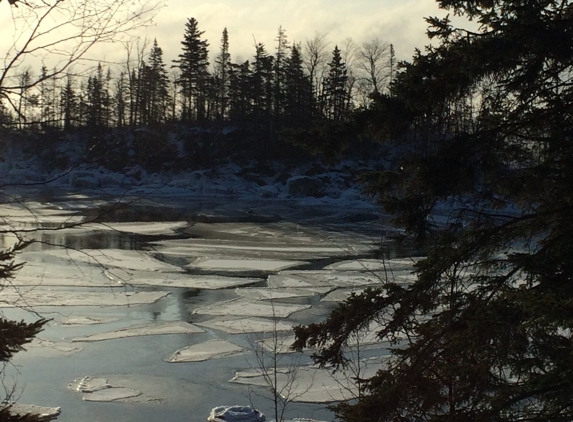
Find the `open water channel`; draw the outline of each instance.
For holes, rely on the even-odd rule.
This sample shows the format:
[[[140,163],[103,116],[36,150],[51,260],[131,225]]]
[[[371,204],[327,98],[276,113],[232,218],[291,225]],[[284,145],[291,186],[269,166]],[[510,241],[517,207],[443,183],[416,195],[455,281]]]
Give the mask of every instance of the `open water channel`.
[[[253,405],[272,419],[273,407],[266,395],[255,350],[262,350],[259,341],[277,331],[288,344],[291,326],[318,321],[353,291],[377,284],[387,272],[407,283],[411,278],[412,252],[388,241],[388,230],[374,206],[358,202],[351,206],[279,200],[250,200],[228,197],[178,197],[157,194],[138,196],[111,197],[65,192],[29,192],[16,201],[11,199],[0,205],[4,231],[15,231],[36,241],[17,257],[27,264],[0,293],[0,310],[6,318],[32,320],[40,316],[52,320],[25,352],[20,352],[6,370],[5,385],[15,385],[18,402],[62,408],[58,422],[126,422],[205,421],[212,407],[223,405]],[[334,419],[326,404],[353,395],[349,381],[310,366],[310,351],[302,354],[280,353],[281,382],[287,379],[286,370],[300,365],[285,418]],[[387,346],[366,335],[361,359],[385,356]],[[381,360],[365,359],[364,371],[374,371]],[[14,235],[5,232],[2,238],[5,247],[14,242]],[[386,260],[379,261],[381,243]]]

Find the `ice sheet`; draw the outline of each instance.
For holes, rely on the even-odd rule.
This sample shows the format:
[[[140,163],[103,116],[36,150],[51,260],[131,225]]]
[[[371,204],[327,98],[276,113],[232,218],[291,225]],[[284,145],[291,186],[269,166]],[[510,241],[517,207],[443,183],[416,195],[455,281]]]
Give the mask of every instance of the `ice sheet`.
[[[316,287],[314,288],[305,288],[307,289],[299,288],[240,288],[235,290],[238,296],[251,300],[262,300],[283,299],[301,297],[307,297],[325,294],[333,289],[329,287]]]
[[[175,321],[173,322],[167,322],[163,323],[138,325],[117,330],[109,332],[101,333],[72,339],[73,342],[90,342],[141,336],[172,334],[192,334],[205,332],[204,330],[192,324],[180,321]]]
[[[132,250],[112,249],[98,250],[100,249],[83,249],[79,250],[67,249],[49,250],[48,253],[58,257],[66,257],[70,260],[77,262],[84,262],[104,268],[109,267],[113,267],[130,270],[151,271],[168,271],[175,272],[182,271],[179,267],[162,262],[153,258],[146,252]]]
[[[320,285],[324,286],[347,287],[374,286],[379,285],[384,281],[381,276],[374,273],[355,271],[350,270],[346,271],[336,271],[321,270],[317,271],[287,271],[281,272],[278,278],[271,278],[269,284],[273,287],[285,286],[289,284],[294,287],[297,282],[300,284],[305,283],[316,286]],[[281,276],[286,278],[279,278]]]
[[[179,231],[186,228],[189,224],[184,221],[178,221],[174,222],[131,222],[96,224],[91,224],[87,227],[105,231],[105,230],[116,231],[129,234],[146,235],[146,236],[171,235],[175,234]]]
[[[208,328],[219,330],[229,334],[244,334],[262,332],[275,332],[291,331],[294,324],[281,321],[274,322],[270,320],[259,318],[232,318],[230,319],[215,319],[204,322],[198,322],[197,325]]]
[[[205,342],[188,346],[178,350],[165,360],[172,363],[181,362],[197,362],[212,359],[216,359],[234,356],[249,352],[244,348],[223,340],[216,339]]]
[[[75,316],[71,316],[61,319],[58,323],[65,326],[70,326],[95,325],[108,323],[117,321],[121,318],[117,317],[112,317],[90,316],[86,316],[79,315]]]
[[[125,282],[128,284],[135,285],[146,285],[176,287],[192,289],[213,290],[226,289],[241,286],[246,286],[258,283],[263,279],[255,278],[232,277],[218,276],[208,276],[181,274],[173,274],[161,273],[152,278],[145,274],[135,275]]]
[[[270,317],[285,318],[293,313],[310,308],[310,305],[296,305],[255,301],[251,301],[240,299],[232,299],[232,300],[216,303],[212,305],[195,309],[194,308],[193,313],[205,315],[221,316],[232,315],[254,317]]]
[[[335,263],[328,266],[324,269],[332,270],[345,271],[386,271],[390,270],[394,271],[405,270],[413,270],[413,265],[419,259],[415,258],[410,258],[406,259],[376,260],[369,259],[357,260],[351,260]]]
[[[326,403],[357,398],[358,388],[353,381],[355,373],[340,371],[332,373],[327,370],[314,367],[302,367],[298,368],[280,368],[277,372],[277,390],[281,390],[293,376],[294,382],[290,390],[290,400],[297,402],[305,402]],[[238,371],[230,381],[235,383],[267,387],[266,381],[260,369],[252,369],[245,371]],[[377,370],[384,368],[384,358],[376,358],[362,361],[360,365],[360,377],[365,378],[373,376]]]
[[[0,307],[23,307],[25,308],[43,306],[127,306],[154,303],[170,294],[169,292],[140,292],[106,291],[97,293],[95,292],[73,292],[60,290],[36,289],[24,290],[26,289],[16,289],[12,287],[5,287],[0,293]]]
[[[44,420],[49,421],[55,419],[61,412],[61,407],[48,407],[40,406],[18,403],[10,403],[10,409],[11,413],[21,416],[29,415],[33,415],[39,418],[40,421]]]
[[[304,264],[306,262],[298,261],[276,260],[271,260],[239,259],[226,259],[222,257],[220,258],[201,258],[186,267],[193,270],[210,271],[231,272],[247,272],[251,271],[270,272],[276,272]]]

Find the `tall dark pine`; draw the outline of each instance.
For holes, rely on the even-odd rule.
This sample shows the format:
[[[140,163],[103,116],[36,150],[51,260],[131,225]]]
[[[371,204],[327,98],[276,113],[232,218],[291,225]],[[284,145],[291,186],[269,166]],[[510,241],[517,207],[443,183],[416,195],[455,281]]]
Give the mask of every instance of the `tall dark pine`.
[[[165,65],[163,61],[163,52],[155,40],[148,57],[149,64],[142,62],[139,72],[139,81],[141,94],[139,95],[140,103],[139,109],[140,111],[142,124],[151,125],[163,122],[167,119],[168,99],[168,88],[169,82]]]
[[[440,6],[479,23],[479,29],[456,28],[447,19],[429,18],[433,46],[419,53],[394,76],[391,97],[380,95],[365,117],[368,129],[376,128],[378,137],[394,144],[395,166],[369,176],[370,190],[389,214],[425,247],[427,256],[415,265],[416,280],[407,283],[382,272],[380,285],[350,298],[321,323],[297,328],[298,344],[318,346],[317,359],[321,364],[345,365],[344,348],[353,336],[378,323],[377,337],[394,345],[390,359],[365,385],[364,394],[358,400],[340,403],[336,409],[342,421],[380,422],[401,421],[552,422],[573,420],[573,103],[573,3],[569,1],[488,1],[440,0]],[[451,115],[459,111],[458,103],[469,95],[472,110],[471,124],[459,124]]]
[[[298,45],[293,45],[290,56],[287,61],[285,72],[284,111],[284,121],[288,126],[298,128],[306,126],[310,121],[312,117],[312,84],[309,76],[304,73],[302,60]]]
[[[207,81],[209,77],[208,66],[208,41],[200,39],[205,31],[199,31],[197,19],[193,18],[189,18],[185,26],[184,40],[181,42],[183,51],[174,62],[174,66],[180,70],[179,84],[181,92],[182,102],[182,119],[188,121],[199,121],[204,120],[206,111],[205,106]]]
[[[273,82],[274,86],[273,95],[273,112],[276,122],[280,125],[284,111],[286,77],[289,53],[290,47],[285,30],[281,26],[278,30],[277,38],[275,40],[277,43],[276,48],[276,52],[274,60],[274,69]]]
[[[68,130],[77,124],[79,108],[78,99],[74,87],[72,77],[68,73],[65,84],[61,91],[60,98],[60,113],[62,117],[64,130]]]
[[[253,109],[253,116],[255,124],[261,128],[268,127],[272,124],[273,110],[274,74],[273,69],[274,57],[268,54],[263,43],[259,43],[255,46],[256,50],[252,70],[252,87]]]
[[[324,82],[322,105],[323,113],[326,118],[330,120],[337,121],[343,120],[346,114],[348,108],[346,82],[348,78],[346,66],[342,59],[340,51],[336,45],[332,55],[332,59],[328,66],[328,74]]]
[[[115,81],[114,89],[113,98],[115,113],[115,123],[116,127],[120,128],[124,127],[127,123],[128,101],[128,81],[126,80],[126,76],[124,72],[120,72],[118,76]]]
[[[253,109],[252,70],[248,60],[241,64],[232,63],[230,67],[229,76],[229,117],[231,121],[237,124],[245,124],[248,117],[252,115]]]
[[[222,35],[220,52],[215,59],[215,84],[217,92],[218,111],[217,114],[219,119],[223,120],[227,119],[229,97],[229,93],[231,56],[229,52],[229,40],[227,28],[224,28]]]

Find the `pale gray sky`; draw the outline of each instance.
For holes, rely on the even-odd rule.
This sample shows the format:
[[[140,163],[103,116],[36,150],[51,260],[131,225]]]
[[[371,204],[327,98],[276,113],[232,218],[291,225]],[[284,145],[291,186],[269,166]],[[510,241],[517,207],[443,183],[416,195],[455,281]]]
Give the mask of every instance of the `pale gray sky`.
[[[423,48],[428,42],[425,33],[427,26],[424,17],[437,15],[445,16],[446,12],[438,8],[435,0],[249,0],[218,0],[212,1],[168,0],[167,6],[157,16],[155,26],[144,31],[148,37],[156,37],[167,59],[175,58],[181,52],[180,43],[183,37],[185,21],[191,17],[197,19],[200,29],[205,31],[204,37],[210,42],[210,60],[214,57],[219,49],[222,30],[227,27],[230,39],[230,48],[233,60],[249,60],[254,52],[254,39],[265,44],[270,53],[274,52],[276,36],[279,26],[283,27],[290,42],[301,42],[314,36],[315,32],[325,33],[332,44],[339,44],[349,36],[358,44],[377,37],[384,41],[394,44],[399,59],[410,59],[416,47]]]
[[[209,44],[211,63],[219,50],[222,30],[227,27],[229,34],[232,60],[237,62],[252,59],[255,41],[264,43],[271,54],[275,53],[275,40],[279,26],[284,29],[290,42],[301,42],[314,37],[315,33],[325,34],[330,42],[329,51],[337,44],[341,46],[346,38],[351,38],[358,44],[377,38],[385,42],[394,43],[397,59],[410,59],[416,47],[422,49],[429,42],[425,34],[427,27],[424,16],[446,16],[446,11],[439,9],[435,0],[159,0],[167,3],[156,16],[153,25],[135,33],[142,40],[147,38],[146,55],[155,37],[164,52],[164,60],[169,66],[180,52],[186,21],[191,17],[196,18]],[[29,26],[14,18],[17,13],[26,12],[24,8],[14,9],[6,2],[0,2],[0,24],[3,28],[0,44],[0,51],[5,51],[4,62],[8,62],[16,50],[22,46],[38,18],[31,16]],[[124,63],[126,59],[125,45],[121,41],[94,48],[88,55],[95,61]],[[42,62],[51,67],[51,63],[66,55],[63,45],[59,54],[28,54],[25,62],[31,65],[37,75]],[[56,13],[42,24],[50,28],[58,27],[65,19],[62,13]],[[114,4],[112,0],[99,0],[93,3],[88,0],[68,0],[62,4]],[[68,28],[48,33],[50,37],[63,38]],[[125,4],[149,3],[156,0],[134,0]],[[10,45],[19,46],[14,50],[10,50]],[[78,65],[73,69],[78,72]]]

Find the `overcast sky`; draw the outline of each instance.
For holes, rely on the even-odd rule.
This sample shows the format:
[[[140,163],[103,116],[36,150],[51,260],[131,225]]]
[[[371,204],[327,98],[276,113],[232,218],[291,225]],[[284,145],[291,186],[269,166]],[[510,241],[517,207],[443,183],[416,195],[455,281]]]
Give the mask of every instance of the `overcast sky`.
[[[154,20],[153,25],[135,34],[142,40],[147,39],[146,56],[155,37],[163,50],[165,63],[169,66],[181,51],[181,45],[187,20],[192,17],[198,21],[200,30],[204,32],[203,38],[208,40],[210,54],[209,59],[212,64],[219,50],[222,30],[226,27],[229,33],[231,57],[235,63],[253,59],[255,41],[265,44],[269,53],[274,54],[278,27],[282,26],[290,43],[297,42],[303,43],[317,34],[325,34],[331,51],[337,43],[342,48],[345,39],[350,38],[358,45],[376,38],[394,45],[397,59],[410,60],[416,47],[421,49],[429,43],[426,34],[427,24],[423,18],[430,16],[445,16],[447,12],[439,9],[435,0],[156,0],[166,2],[166,6],[159,11]],[[3,35],[0,39],[0,50],[7,53],[5,60],[10,59],[9,48],[25,26],[19,21],[12,18],[16,10],[6,2],[0,2],[0,23],[3,27]],[[122,41],[93,48],[89,55],[90,61],[84,61],[89,67],[100,61],[106,63],[125,63],[127,55]],[[57,60],[58,56],[28,54],[25,62],[37,74],[42,63],[50,67],[50,58]],[[57,13],[45,24],[54,26],[60,24]],[[76,73],[82,65],[78,64],[73,68]],[[20,45],[27,37],[20,37]],[[54,33],[61,38],[63,34]]]
[[[315,32],[325,33],[333,46],[349,37],[359,44],[375,37],[394,44],[398,59],[410,59],[416,47],[423,48],[428,42],[425,33],[427,27],[424,16],[445,16],[446,12],[438,8],[435,0],[214,0],[168,0],[167,5],[157,16],[155,26],[144,31],[148,37],[156,37],[167,61],[180,54],[185,22],[192,16],[198,21],[200,30],[205,31],[204,38],[210,42],[210,61],[218,53],[222,29],[227,27],[230,39],[230,48],[233,61],[250,60],[254,52],[254,39],[265,44],[269,53],[274,53],[276,35],[279,27],[283,27],[290,42],[302,42],[314,36]]]

